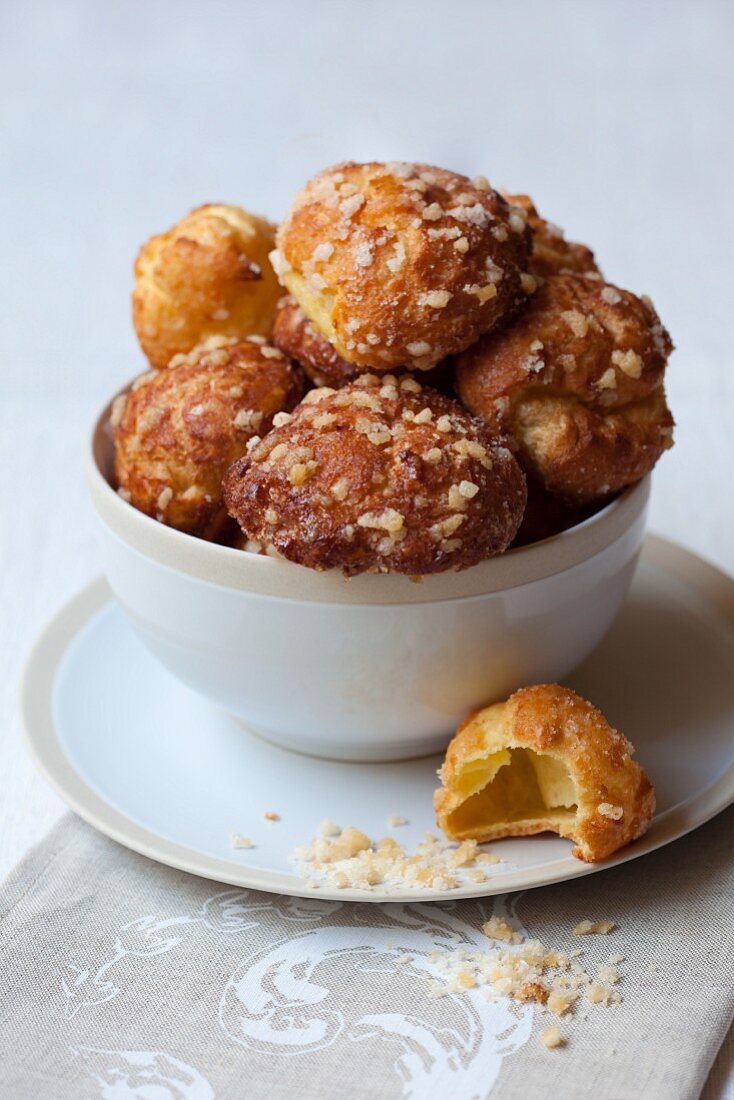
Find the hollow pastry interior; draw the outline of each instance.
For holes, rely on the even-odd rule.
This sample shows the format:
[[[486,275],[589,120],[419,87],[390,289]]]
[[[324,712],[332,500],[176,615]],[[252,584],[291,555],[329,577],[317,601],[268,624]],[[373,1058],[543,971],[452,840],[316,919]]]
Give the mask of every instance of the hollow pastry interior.
[[[576,789],[566,764],[561,759],[526,748],[503,748],[467,762],[457,778],[456,789],[464,799],[447,819],[452,833],[458,840],[484,833],[490,838],[506,825],[511,824],[524,834],[553,830],[564,836],[569,835],[568,825],[573,828],[577,811]],[[495,724],[500,735],[502,705],[488,718],[488,726]]]
[[[632,758],[634,750],[623,734],[613,728],[595,707],[568,689],[554,683],[521,689],[507,700],[475,713],[462,725],[449,746],[440,773],[442,786],[433,797],[438,825],[450,839],[485,841],[550,831],[576,842],[571,854],[586,861],[599,861],[640,835],[648,828],[655,805],[654,791],[644,770]]]

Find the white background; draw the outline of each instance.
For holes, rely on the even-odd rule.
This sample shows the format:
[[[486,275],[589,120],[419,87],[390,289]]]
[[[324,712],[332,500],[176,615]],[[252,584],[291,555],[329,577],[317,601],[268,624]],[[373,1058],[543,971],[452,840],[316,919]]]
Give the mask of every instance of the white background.
[[[143,364],[129,321],[130,267],[139,243],[204,201],[233,201],[277,219],[300,183],[324,165],[346,158],[423,160],[474,174],[534,195],[542,212],[593,247],[609,279],[653,298],[678,347],[669,369],[669,398],[678,424],[675,450],[664,458],[655,477],[652,526],[732,571],[734,564],[731,478],[734,471],[732,338],[734,5],[722,1],[568,0],[541,3],[482,0],[250,2],[220,1],[5,2],[0,7],[0,516],[2,545],[0,647],[0,875],[8,869],[63,809],[25,758],[14,717],[16,684],[24,653],[48,615],[98,570],[79,462],[85,430],[97,407]]]

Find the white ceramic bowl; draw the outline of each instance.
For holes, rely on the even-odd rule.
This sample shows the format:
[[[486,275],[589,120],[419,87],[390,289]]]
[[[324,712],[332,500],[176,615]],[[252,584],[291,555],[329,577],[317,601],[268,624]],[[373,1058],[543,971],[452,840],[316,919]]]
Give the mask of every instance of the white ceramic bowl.
[[[283,747],[315,755],[354,761],[397,760],[442,750],[460,721],[473,709],[535,682],[561,680],[590,653],[609,628],[629,588],[643,538],[649,490],[648,477],[591,518],[551,539],[512,551],[467,570],[426,577],[420,584],[398,575],[362,575],[346,581],[339,572],[320,573],[278,559],[211,544],[176,531],[150,519],[123,501],[109,483],[112,461],[108,405],[94,427],[87,457],[88,481],[101,532],[102,563],[109,582],[132,625],[149,650],[180,680],[242,720],[253,731]]]

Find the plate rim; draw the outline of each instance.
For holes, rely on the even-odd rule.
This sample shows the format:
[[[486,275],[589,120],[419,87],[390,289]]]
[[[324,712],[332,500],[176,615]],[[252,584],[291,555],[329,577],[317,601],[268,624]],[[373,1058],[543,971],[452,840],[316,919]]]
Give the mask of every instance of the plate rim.
[[[569,856],[544,864],[534,870],[520,869],[494,875],[483,884],[469,884],[447,891],[390,887],[380,891],[351,888],[338,889],[321,883],[315,889],[293,874],[250,867],[201,853],[158,835],[107,803],[77,772],[62,749],[53,718],[53,693],[59,666],[80,630],[114,598],[106,580],[101,575],[87,584],[60,607],[43,628],[26,657],[21,676],[19,696],[19,719],[25,746],[43,777],[75,813],[98,831],[132,851],[177,870],[232,886],[288,896],[374,903],[461,900],[536,888],[574,879],[627,863],[678,839],[710,820],[734,801],[734,763],[700,794],[677,804],[658,816],[645,836],[603,862],[589,865]],[[734,626],[734,579],[696,553],[658,535],[647,535],[640,559],[661,569],[694,588]]]

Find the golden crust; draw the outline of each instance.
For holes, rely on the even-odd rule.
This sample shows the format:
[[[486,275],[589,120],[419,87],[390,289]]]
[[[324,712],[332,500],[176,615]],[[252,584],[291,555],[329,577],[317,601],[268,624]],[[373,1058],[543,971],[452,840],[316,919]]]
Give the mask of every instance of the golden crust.
[[[290,358],[298,362],[309,379],[318,387],[329,386],[338,389],[363,373],[362,368],[347,362],[338,355],[334,347],[315,327],[292,296],[287,296],[280,301],[274,322],[272,337],[273,343]]]
[[[531,237],[520,209],[512,215],[506,201],[483,180],[475,180],[438,168],[414,164],[344,163],[319,173],[299,193],[278,231],[274,265],[281,280],[316,327],[333,345],[341,359],[381,373],[398,368],[425,369],[473,343],[481,333],[489,331],[524,298],[521,275],[527,262]]]
[[[655,808],[655,792],[645,772],[632,758],[634,749],[622,733],[612,728],[597,709],[570,690],[553,683],[522,688],[506,701],[477,712],[463,723],[449,746],[439,774],[443,785],[433,796],[438,825],[451,840],[475,839],[480,841],[552,831],[576,842],[571,854],[589,863],[601,860],[646,832]]]
[[[455,377],[458,395],[470,410],[484,419],[493,431],[504,431],[516,442],[519,462],[551,492],[576,505],[596,502],[645,476],[672,442],[673,421],[664,398],[663,377],[672,342],[649,301],[600,281],[574,275],[549,275],[520,316],[497,333],[485,337],[455,360]]]
[[[292,296],[287,296],[280,301],[273,328],[272,342],[285,354],[299,364],[309,379],[318,387],[328,386],[338,390],[364,373],[362,369],[340,358],[333,347],[308,319]],[[453,382],[453,367],[450,359],[445,359],[435,367],[421,372],[420,383],[448,396],[454,397]]]
[[[531,198],[523,194],[504,194],[511,206],[520,208],[524,213],[533,235],[531,252],[528,269],[533,274],[543,277],[548,275],[572,273],[591,276],[600,274],[593,252],[583,244],[567,241],[562,230],[540,216]]]
[[[201,205],[168,231],[151,238],[141,248],[135,264],[136,283],[132,297],[134,325],[142,348],[154,368],[164,368],[175,354],[186,353],[212,334],[241,338],[254,334],[268,335],[280,290],[268,257],[274,241],[275,227],[264,219],[251,215],[236,205]]]
[[[491,437],[479,420],[474,420],[455,402],[421,386],[415,379],[367,375],[337,391],[326,388],[310,391],[287,423],[276,428],[228,471],[224,489],[226,505],[249,539],[273,548],[290,560],[317,569],[340,568],[346,575],[369,571],[420,575],[470,566],[507,548],[520,523],[526,496],[524,477],[510,452]]]
[[[169,369],[151,372],[138,378],[128,393],[118,398],[113,406],[112,421],[118,490],[134,507],[168,525],[189,533],[217,539],[227,517],[222,502],[222,479],[228,466],[246,452],[247,443],[255,433],[269,430],[275,413],[292,408],[305,390],[300,373],[276,349],[247,340],[236,342],[215,336],[188,355],[174,358]]]

